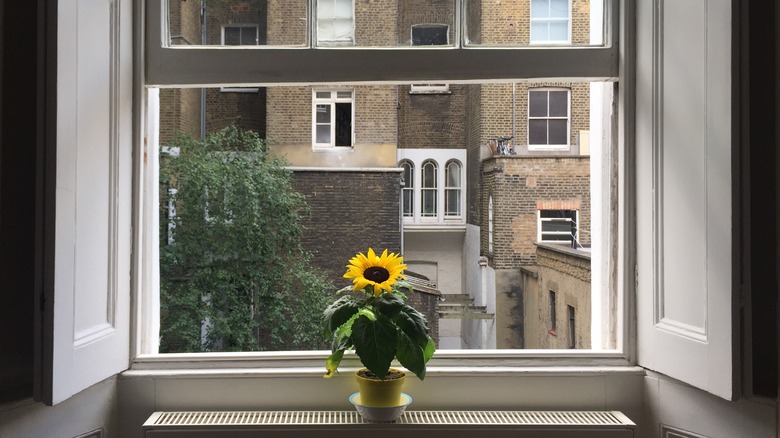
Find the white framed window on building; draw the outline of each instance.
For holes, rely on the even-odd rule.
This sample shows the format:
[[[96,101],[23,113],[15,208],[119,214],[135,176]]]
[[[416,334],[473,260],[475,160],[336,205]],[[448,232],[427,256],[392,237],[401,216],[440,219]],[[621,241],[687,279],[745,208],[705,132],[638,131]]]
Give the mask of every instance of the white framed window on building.
[[[413,217],[415,209],[414,208],[415,203],[414,202],[415,182],[414,177],[414,164],[408,160],[402,160],[400,166],[403,170],[402,179],[403,177],[402,200],[402,213],[403,217]]]
[[[348,147],[353,146],[354,142],[354,90],[319,90],[315,89],[312,94],[313,98],[312,111],[312,143],[315,148]]]
[[[421,216],[424,218],[435,218],[438,214],[438,166],[436,162],[432,160],[425,160],[421,166]]]
[[[460,162],[456,160],[451,160],[446,163],[445,172],[445,186],[444,188],[445,200],[444,204],[445,206],[444,217],[462,217],[462,166]]]
[[[571,44],[571,0],[531,0],[530,29],[530,44]]]
[[[466,189],[466,149],[397,149],[398,166],[404,171],[404,187],[402,191],[402,216],[405,227],[428,226],[438,226],[444,224],[451,226],[463,226],[465,221]],[[411,180],[413,184],[406,184],[407,179]]]
[[[237,24],[223,25],[221,29],[221,41],[222,45],[230,45],[234,46],[247,45],[259,45],[259,27],[257,24],[243,23]],[[258,93],[259,87],[221,87],[219,91],[230,93]]]
[[[537,210],[538,225],[537,226],[537,240],[540,242],[557,242],[561,243],[566,242],[578,241],[578,230],[579,212],[576,210]]]
[[[351,45],[355,43],[355,39],[354,0],[317,0],[316,9],[316,40],[318,45],[326,46],[333,45]]]
[[[528,150],[540,150],[549,149],[556,150],[569,149],[570,127],[570,89],[540,88],[528,90]]]

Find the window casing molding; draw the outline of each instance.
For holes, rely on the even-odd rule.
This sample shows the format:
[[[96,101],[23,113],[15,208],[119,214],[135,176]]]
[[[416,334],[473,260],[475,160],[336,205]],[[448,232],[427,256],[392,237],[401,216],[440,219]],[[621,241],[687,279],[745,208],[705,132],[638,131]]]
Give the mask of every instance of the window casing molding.
[[[529,41],[531,45],[569,45],[572,41],[572,0],[563,0],[567,5],[567,12],[568,16],[566,18],[560,17],[550,17],[552,5],[555,0],[549,0],[548,9],[544,15],[540,17],[534,17],[533,4],[531,0],[530,35]],[[566,22],[567,32],[567,39],[554,39],[550,38],[551,31],[550,26],[556,23]],[[535,24],[547,24],[546,38],[534,39],[534,33],[533,29]]]
[[[632,11],[620,13],[618,6],[625,0],[607,0],[605,11],[607,43],[604,47],[553,47],[537,50],[524,48],[482,47],[466,44],[463,29],[456,29],[453,47],[416,47],[394,48],[324,47],[308,50],[313,44],[303,47],[260,46],[226,47],[172,47],[167,43],[166,2],[158,0],[139,0],[143,6],[137,10],[146,32],[137,32],[137,114],[139,138],[145,138],[154,124],[149,122],[146,112],[154,88],[181,87],[258,86],[361,83],[366,84],[407,84],[416,82],[467,83],[538,78],[565,78],[572,81],[621,80],[620,98],[621,148],[632,132],[631,116],[626,114],[632,94],[632,65],[629,61],[632,48],[620,43],[619,24],[624,36],[633,33],[630,20],[617,22]],[[247,375],[242,369],[251,368],[265,374],[289,375],[320,372],[328,352],[270,352],[163,355],[151,354],[146,340],[155,315],[147,295],[154,289],[154,284],[137,269],[134,275],[136,285],[135,318],[132,372],[166,375],[182,370],[189,375]],[[630,324],[625,321],[620,330],[620,349],[604,351],[528,350],[440,350],[429,364],[429,375],[461,375],[475,372],[495,375],[522,373],[561,373],[560,365],[568,367],[562,374],[580,373],[578,366],[592,370],[631,366]],[[619,240],[623,249],[618,265],[617,286],[625,298],[619,311],[621,321],[630,313],[631,271],[624,268],[631,263],[632,234],[629,226],[632,197],[629,185],[618,205],[621,210]],[[142,242],[149,237],[141,236],[136,241],[138,260],[136,267],[149,266],[149,250]],[[619,183],[623,188],[629,180],[631,161],[621,154]],[[143,205],[152,212],[155,203],[144,196],[144,190],[136,190],[136,205]],[[135,229],[142,230],[145,218],[135,213]],[[347,354],[344,364],[358,366],[355,354]],[[457,0],[458,10],[462,10],[462,1]],[[136,165],[136,172],[142,172],[140,165]]]
[[[540,87],[528,89],[528,137],[527,142],[529,151],[550,150],[569,150],[571,147],[571,128],[572,124],[571,95],[571,89],[567,88]],[[550,138],[551,124],[556,121],[560,121],[564,119],[566,123],[565,138],[565,143],[551,143]],[[560,94],[562,92],[566,92],[566,115],[552,115],[550,110],[552,96]],[[533,121],[540,121],[545,123],[547,143],[532,143],[531,125]],[[546,106],[546,115],[531,114],[531,105],[532,95],[540,96],[545,94]]]
[[[414,183],[411,196],[413,200],[412,215],[402,213],[404,227],[427,226],[456,226],[461,227],[465,224],[466,188],[469,184],[465,179],[467,174],[465,149],[398,149],[398,156],[399,167],[406,163],[411,164],[412,176]],[[447,181],[449,165],[459,167],[459,186],[453,186]],[[449,200],[459,205],[461,211],[448,214],[446,203],[448,199],[448,191],[452,196],[457,190],[457,201]],[[423,209],[424,205],[430,206],[429,210]]]
[[[355,90],[347,89],[329,89],[313,88],[312,93],[312,144],[314,149],[329,149],[343,147],[354,147],[355,141]],[[344,107],[349,104],[349,138],[338,132],[345,129],[343,125],[347,122],[343,117]],[[321,141],[325,132],[324,128],[328,128],[327,133],[328,141]],[[327,110],[327,117],[323,117],[323,110]]]

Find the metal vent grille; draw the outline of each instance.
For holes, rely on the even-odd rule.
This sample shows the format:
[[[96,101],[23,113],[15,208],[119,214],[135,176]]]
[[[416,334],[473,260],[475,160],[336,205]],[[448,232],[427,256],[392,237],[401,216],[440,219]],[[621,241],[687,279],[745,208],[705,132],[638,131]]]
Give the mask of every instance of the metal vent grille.
[[[635,424],[619,411],[407,411],[395,424],[430,425],[526,425],[541,426],[545,425],[568,426],[631,426]],[[368,424],[355,411],[211,411],[209,412],[157,412],[150,417],[144,426],[219,426],[240,425],[244,426],[259,425],[325,425]]]

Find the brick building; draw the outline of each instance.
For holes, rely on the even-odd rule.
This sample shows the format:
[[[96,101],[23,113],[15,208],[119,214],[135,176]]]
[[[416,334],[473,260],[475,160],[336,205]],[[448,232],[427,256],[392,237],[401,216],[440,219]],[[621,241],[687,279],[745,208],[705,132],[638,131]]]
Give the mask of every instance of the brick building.
[[[570,240],[573,234],[581,247],[590,244],[590,170],[589,165],[590,85],[555,81],[522,83],[465,84],[338,85],[192,90],[161,90],[162,141],[177,130],[197,133],[197,129],[216,130],[230,123],[260,132],[268,141],[270,153],[284,156],[294,171],[297,188],[305,194],[312,208],[304,244],[336,279],[341,276],[346,259],[370,246],[402,252],[410,270],[427,278],[444,296],[470,295],[478,312],[496,314],[496,295],[519,290],[517,271],[537,264],[537,240]],[[199,1],[172,1],[171,32],[178,44],[304,45],[309,37],[318,46],[373,46],[452,45],[456,2],[436,0],[317,0],[317,21],[308,30],[304,20],[306,1],[209,1],[203,9]],[[527,1],[499,2],[469,1],[467,15],[469,43],[489,45],[585,45],[590,43],[590,8],[588,0],[549,0],[543,10]],[[442,320],[439,326],[441,348],[506,348],[496,336],[497,326],[514,327],[517,321],[468,317],[468,305],[461,319]],[[499,151],[498,137],[509,137],[507,150]],[[540,233],[543,222],[550,232]]]

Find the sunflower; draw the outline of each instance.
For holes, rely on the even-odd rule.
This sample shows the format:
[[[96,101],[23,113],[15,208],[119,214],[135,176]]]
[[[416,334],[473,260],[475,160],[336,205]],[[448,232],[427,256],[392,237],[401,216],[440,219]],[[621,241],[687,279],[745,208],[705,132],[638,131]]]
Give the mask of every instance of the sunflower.
[[[373,292],[374,296],[379,296],[383,290],[389,292],[393,292],[391,287],[399,278],[406,279],[402,272],[406,267],[401,256],[394,253],[389,253],[386,248],[381,256],[377,256],[372,248],[369,248],[367,255],[359,253],[349,261],[346,272],[343,277],[353,279],[353,290],[357,291],[365,288],[368,286],[373,286]]]

